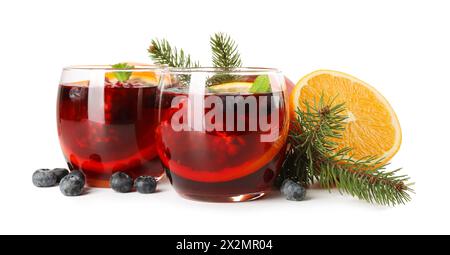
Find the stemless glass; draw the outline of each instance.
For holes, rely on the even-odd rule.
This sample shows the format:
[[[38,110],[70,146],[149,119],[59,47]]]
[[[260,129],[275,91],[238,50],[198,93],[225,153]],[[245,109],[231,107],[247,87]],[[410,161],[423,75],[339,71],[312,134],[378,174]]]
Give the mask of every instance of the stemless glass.
[[[283,75],[277,69],[259,68],[241,68],[231,69],[209,68],[195,68],[183,69],[171,69],[167,72],[158,89],[159,123],[157,130],[157,150],[166,173],[175,190],[184,197],[198,200],[222,202],[242,201],[256,199],[265,195],[270,191],[283,161],[288,132],[289,116],[287,107],[285,81]]]
[[[109,179],[113,172],[120,171],[125,172],[133,178],[142,175],[150,175],[160,180],[164,172],[156,152],[155,137],[155,131],[157,124],[157,115],[158,111],[155,105],[157,87],[163,68],[156,66],[142,65],[126,70],[118,70],[108,65],[104,66],[72,66],[63,69],[58,95],[57,112],[57,125],[60,144],[70,170],[82,170],[86,176],[88,186],[109,187]]]

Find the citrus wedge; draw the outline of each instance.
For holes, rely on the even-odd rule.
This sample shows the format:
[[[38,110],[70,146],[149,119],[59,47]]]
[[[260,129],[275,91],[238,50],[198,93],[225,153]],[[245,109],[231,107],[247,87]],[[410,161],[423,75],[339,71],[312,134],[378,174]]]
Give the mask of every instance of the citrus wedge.
[[[156,74],[153,72],[144,71],[140,71],[138,72],[132,72],[132,75],[130,76],[130,80],[140,80],[146,83],[151,84],[157,84],[158,80]]]
[[[138,80],[144,82],[142,83],[151,84],[157,84],[158,80],[155,73],[154,72],[144,71],[135,71],[134,73],[133,71],[129,79],[130,80]],[[116,76],[115,76],[114,72],[107,72],[105,75],[105,76],[108,80],[112,82],[116,82],[117,80]]]
[[[251,82],[232,82],[228,83],[225,83],[217,85],[209,86],[208,89],[213,92],[224,93],[248,93],[250,88],[251,87],[253,83]]]
[[[131,72],[131,76],[130,74],[129,80],[139,81],[145,84],[147,84],[156,85],[158,82],[158,78],[156,73],[151,71],[147,71],[136,69],[136,71]],[[117,82],[117,78],[115,74],[115,72],[107,72],[106,74],[105,72],[105,77],[108,81],[113,82]],[[124,62],[133,67],[134,66],[147,66],[147,64],[134,62]]]
[[[344,113],[348,116],[346,128],[342,135],[344,136],[336,141],[340,148],[349,147],[353,148],[352,154],[356,160],[369,156],[376,156],[382,158],[382,163],[386,163],[396,154],[400,147],[402,137],[400,125],[396,115],[393,109],[385,98],[371,86],[364,82],[350,75],[341,72],[329,70],[318,70],[307,75],[300,80],[293,90],[290,96],[290,112],[292,119],[295,119],[295,110],[299,108],[305,110],[304,102],[307,101],[310,105],[314,105],[314,100],[318,101],[322,94],[326,99],[336,97],[334,104],[345,103],[346,112]]]

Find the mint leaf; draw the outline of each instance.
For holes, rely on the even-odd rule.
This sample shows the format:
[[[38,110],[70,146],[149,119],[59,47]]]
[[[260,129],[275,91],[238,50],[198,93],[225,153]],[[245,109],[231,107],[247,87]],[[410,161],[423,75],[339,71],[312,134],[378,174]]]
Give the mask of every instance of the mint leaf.
[[[123,82],[127,81],[130,77],[132,73],[133,72],[126,71],[128,72],[114,72],[114,74],[118,81]],[[112,65],[113,70],[114,69],[133,69],[134,67],[135,66],[129,65],[127,64],[129,63],[119,63]]]
[[[259,75],[255,80],[249,90],[252,93],[264,93],[271,92],[270,80],[268,75]]]

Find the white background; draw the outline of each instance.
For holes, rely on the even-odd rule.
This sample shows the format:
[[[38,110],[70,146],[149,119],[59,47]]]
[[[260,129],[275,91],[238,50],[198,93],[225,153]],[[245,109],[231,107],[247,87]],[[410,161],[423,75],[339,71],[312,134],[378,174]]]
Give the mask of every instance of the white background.
[[[449,147],[450,43],[450,6],[448,1],[261,1],[168,1],[90,1],[32,1],[0,1],[0,122],[0,233],[50,233],[77,234],[82,233],[123,234],[301,234],[334,233],[368,234],[391,233],[450,233],[450,179]],[[374,86],[388,99],[398,114],[403,130],[403,146],[393,161],[393,167],[401,166],[416,182],[416,192],[411,203],[394,208],[371,205],[337,193],[310,189],[307,202],[289,202],[276,195],[254,202],[231,204],[202,203],[181,199],[166,181],[160,185],[160,192],[151,195],[119,194],[103,189],[93,189],[85,196],[70,198],[63,196],[57,188],[37,189],[31,183],[32,172],[37,168],[64,166],[65,162],[59,147],[55,120],[56,92],[62,66],[77,64],[98,64],[131,61],[150,62],[146,50],[152,37],[167,38],[174,44],[181,46],[204,64],[209,65],[208,35],[218,31],[227,32],[238,41],[245,65],[275,67],[280,69],[295,82],[303,75],[319,68],[335,69],[352,74]]]

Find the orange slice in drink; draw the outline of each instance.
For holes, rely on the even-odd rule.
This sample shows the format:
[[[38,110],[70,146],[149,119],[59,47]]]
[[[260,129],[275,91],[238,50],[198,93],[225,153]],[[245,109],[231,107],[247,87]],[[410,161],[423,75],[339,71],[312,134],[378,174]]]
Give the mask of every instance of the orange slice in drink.
[[[137,70],[132,72],[129,78],[129,80],[135,81],[139,81],[145,84],[157,85],[158,81],[157,73],[149,71],[143,71]],[[118,82],[115,72],[108,72],[106,73],[105,74],[105,78],[109,81],[113,83]],[[132,63],[128,62],[129,65],[137,65],[135,66],[142,65],[146,65],[144,64],[136,63]]]
[[[208,89],[213,92],[226,93],[248,93],[253,83],[251,82],[228,82],[230,83],[225,83],[217,85],[209,86]]]
[[[133,72],[131,76],[130,75],[130,80],[140,80],[147,84],[157,85],[158,80],[156,74],[153,72],[144,71],[141,71],[137,72]]]
[[[347,147],[353,148],[352,155],[357,159],[369,156],[376,156],[382,158],[382,163],[388,162],[396,153],[399,150],[402,138],[400,125],[396,115],[393,109],[384,97],[370,85],[350,75],[340,72],[328,70],[318,70],[307,75],[300,80],[294,88],[290,97],[290,103],[291,119],[295,119],[295,110],[299,108],[305,110],[304,102],[307,101],[310,105],[314,105],[313,100],[318,100],[322,94],[327,98],[332,98],[337,96],[335,103],[345,103],[346,113],[348,120],[345,130],[341,139],[336,140],[340,148]]]
[[[157,84],[158,80],[155,73],[154,72],[144,71],[133,71],[129,79],[130,80],[137,80],[141,81],[146,84],[158,85]],[[109,72],[105,74],[105,77],[111,82],[116,82],[117,80],[116,76],[115,76],[114,72]]]
[[[228,167],[219,168],[215,170],[209,171],[200,170],[184,165],[176,160],[171,160],[165,153],[160,151],[159,155],[163,164],[176,174],[187,179],[200,182],[225,182],[241,178],[262,169],[273,160],[282,160],[276,157],[285,152],[284,151],[285,145],[288,133],[288,127],[280,129],[280,137],[269,146],[271,147],[258,157],[250,159],[239,165]],[[157,129],[157,133],[159,133],[161,129]],[[227,146],[224,141],[223,146]],[[256,140],[253,142],[261,142]]]

